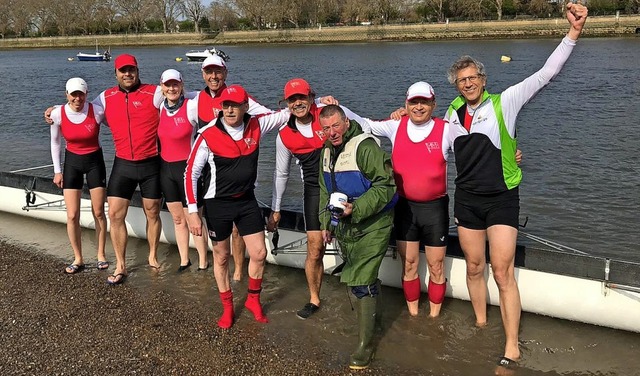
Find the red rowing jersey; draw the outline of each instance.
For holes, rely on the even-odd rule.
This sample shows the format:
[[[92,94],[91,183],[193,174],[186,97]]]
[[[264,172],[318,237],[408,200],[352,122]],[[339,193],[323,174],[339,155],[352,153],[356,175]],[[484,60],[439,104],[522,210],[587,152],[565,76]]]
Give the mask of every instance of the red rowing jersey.
[[[190,122],[187,115],[187,105],[188,99],[185,99],[181,107],[174,113],[169,115],[166,108],[162,107],[160,111],[160,118],[158,130],[158,137],[160,144],[160,155],[163,160],[167,162],[174,162],[187,160],[191,149],[191,144],[194,134],[194,128]]]
[[[98,140],[100,127],[95,118],[93,106],[90,102],[88,108],[87,115],[84,121],[78,124],[71,122],[66,114],[65,106],[61,106],[61,119],[60,128],[63,136],[66,142],[66,149],[72,153],[81,155],[91,153],[96,151],[101,147]]]
[[[392,160],[395,179],[398,193],[409,200],[419,202],[427,202],[445,196],[447,192],[447,162],[443,155],[442,148],[443,133],[445,126],[444,120],[437,118],[433,118],[435,124],[428,137],[419,142],[413,142],[408,135],[407,128],[409,117],[405,115],[401,120],[395,138],[392,153]]]

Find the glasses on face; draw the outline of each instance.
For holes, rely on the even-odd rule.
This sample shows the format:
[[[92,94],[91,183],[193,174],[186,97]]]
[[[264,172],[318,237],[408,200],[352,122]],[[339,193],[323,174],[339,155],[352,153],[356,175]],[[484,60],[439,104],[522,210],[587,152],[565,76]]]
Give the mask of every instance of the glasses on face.
[[[466,84],[467,82],[475,84],[476,83],[481,79],[482,75],[473,75],[465,77],[456,79],[456,84],[460,86]]]

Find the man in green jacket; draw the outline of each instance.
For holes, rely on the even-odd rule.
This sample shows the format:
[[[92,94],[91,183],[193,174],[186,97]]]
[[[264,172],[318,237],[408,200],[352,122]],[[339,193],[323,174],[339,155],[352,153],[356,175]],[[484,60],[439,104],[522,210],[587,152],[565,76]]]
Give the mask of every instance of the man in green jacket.
[[[377,277],[379,269],[388,246],[393,222],[393,207],[397,197],[390,156],[380,148],[378,140],[370,134],[364,133],[357,122],[349,120],[340,106],[328,105],[319,114],[320,125],[328,139],[321,153],[320,206],[320,220],[323,239],[327,244],[335,234],[345,261],[340,280],[347,284],[356,297],[359,328],[359,345],[355,352],[351,354],[349,368],[354,369],[363,369],[368,367],[374,355],[373,337],[375,329],[376,303],[380,288]]]

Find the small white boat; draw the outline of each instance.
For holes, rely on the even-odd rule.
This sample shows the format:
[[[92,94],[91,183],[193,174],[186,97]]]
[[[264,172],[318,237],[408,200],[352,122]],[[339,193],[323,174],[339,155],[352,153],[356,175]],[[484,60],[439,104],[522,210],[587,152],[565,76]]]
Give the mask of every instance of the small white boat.
[[[519,286],[523,311],[549,316],[635,332],[640,332],[640,263],[591,256],[521,231],[527,238],[538,241],[553,249],[518,244],[515,262],[515,275]],[[61,190],[53,185],[50,178],[41,178],[9,172],[0,172],[0,211],[66,224],[66,212]],[[277,239],[271,233],[267,234],[268,263],[304,269],[306,250],[306,238],[303,228],[303,217],[301,213],[283,211]],[[466,267],[456,234],[451,234],[445,262],[445,273],[447,280],[447,297],[456,299],[469,300],[466,284]],[[401,288],[401,259],[396,256],[394,247],[390,246],[388,253],[382,264],[379,275],[384,285]],[[146,236],[144,215],[139,197],[134,197],[126,221],[130,236],[141,238]],[[81,205],[80,226],[94,228],[88,192],[85,188]],[[329,246],[324,261],[325,272],[329,274],[343,262],[335,246]],[[170,214],[164,210],[161,214],[163,225],[162,242],[175,243],[174,231]],[[498,290],[492,277],[488,275],[488,304],[499,305]],[[419,272],[422,290],[426,290],[427,273],[425,257],[422,253]]]
[[[218,55],[226,61],[229,57],[223,52],[213,47],[202,50],[192,50],[188,51],[185,55],[189,61],[204,61],[208,57],[214,55]]]

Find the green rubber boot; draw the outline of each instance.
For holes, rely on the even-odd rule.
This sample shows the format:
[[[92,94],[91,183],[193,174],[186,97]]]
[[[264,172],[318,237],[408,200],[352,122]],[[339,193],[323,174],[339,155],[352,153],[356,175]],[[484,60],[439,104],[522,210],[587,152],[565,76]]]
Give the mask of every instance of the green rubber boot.
[[[373,341],[376,323],[376,308],[378,296],[375,297],[367,296],[356,300],[359,329],[359,342],[358,347],[355,352],[351,354],[349,368],[352,369],[367,369],[374,357],[375,351]]]

